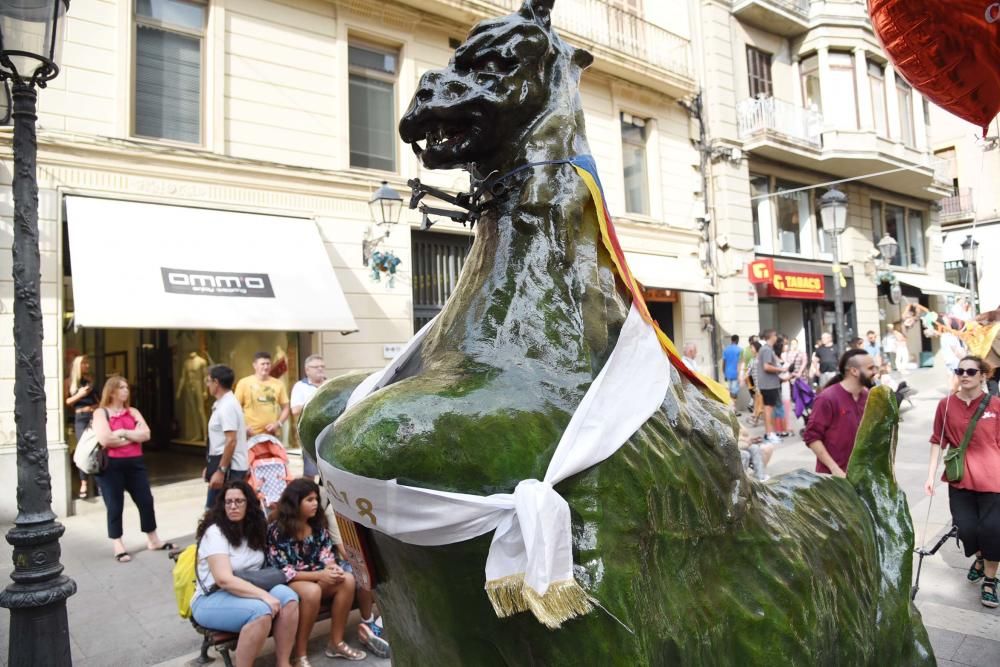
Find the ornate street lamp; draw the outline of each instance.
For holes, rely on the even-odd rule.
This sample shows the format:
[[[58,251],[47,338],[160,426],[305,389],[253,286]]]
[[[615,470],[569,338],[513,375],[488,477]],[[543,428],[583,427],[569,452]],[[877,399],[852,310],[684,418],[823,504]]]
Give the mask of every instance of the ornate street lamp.
[[[877,245],[877,246],[886,265],[889,265],[898,253],[898,243],[887,231]]]
[[[978,291],[977,287],[978,259],[978,251],[979,243],[969,234],[961,245],[963,254],[963,258],[968,270],[970,278],[970,284],[971,302],[973,310],[973,315],[978,314]]]
[[[830,188],[820,199],[820,211],[822,226],[831,239],[833,259],[835,314],[836,319],[835,323],[836,345],[839,352],[843,353],[846,343],[846,334],[844,328],[844,311],[841,278],[841,268],[839,263],[838,250],[839,235],[846,229],[847,209],[847,196],[835,188]]]
[[[42,357],[42,320],[40,304],[40,268],[36,166],[36,86],[42,88],[58,74],[58,54],[69,0],[0,0],[0,80],[10,83],[13,125],[13,184],[14,210],[13,239],[15,406],[17,463],[17,517],[6,539],[13,547],[13,582],[0,595],[0,606],[10,609],[9,660],[10,666],[49,665],[72,665],[65,600],[76,592],[76,583],[61,573],[59,538],[65,532],[51,508],[52,495],[46,432],[46,403]]]
[[[403,200],[400,194],[389,185],[387,181],[382,181],[381,185],[373,194],[368,203],[372,223],[378,228],[385,227],[385,232],[380,236],[375,235],[371,227],[367,230],[365,239],[363,241],[363,264],[368,267],[372,254],[379,244],[389,237],[391,226],[398,223],[403,205]]]

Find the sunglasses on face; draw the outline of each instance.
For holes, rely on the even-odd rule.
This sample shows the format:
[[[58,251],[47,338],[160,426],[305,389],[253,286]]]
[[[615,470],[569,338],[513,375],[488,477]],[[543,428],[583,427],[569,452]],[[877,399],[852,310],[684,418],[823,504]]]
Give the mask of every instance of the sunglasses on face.
[[[955,375],[960,377],[966,375],[969,377],[973,377],[980,373],[980,369],[970,368],[956,368],[954,371]]]

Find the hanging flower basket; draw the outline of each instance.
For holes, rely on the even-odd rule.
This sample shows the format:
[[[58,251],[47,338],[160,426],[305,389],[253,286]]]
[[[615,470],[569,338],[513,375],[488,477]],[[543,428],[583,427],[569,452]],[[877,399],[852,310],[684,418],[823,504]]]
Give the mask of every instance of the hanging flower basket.
[[[369,265],[371,270],[371,277],[373,281],[380,282],[382,273],[388,274],[388,287],[394,287],[395,275],[397,271],[397,267],[401,264],[402,260],[396,256],[390,251],[384,252],[376,251],[372,253]]]

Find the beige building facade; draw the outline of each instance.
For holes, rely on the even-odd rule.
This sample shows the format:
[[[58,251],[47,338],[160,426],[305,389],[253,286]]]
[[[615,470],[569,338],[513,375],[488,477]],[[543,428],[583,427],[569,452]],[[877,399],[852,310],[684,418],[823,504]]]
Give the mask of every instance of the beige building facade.
[[[823,231],[818,203],[832,185],[848,196],[847,228],[838,238],[847,339],[874,331],[884,336],[887,323],[900,323],[910,302],[938,310],[945,309],[958,287],[945,282],[937,201],[949,190],[930,148],[928,103],[893,71],[871,29],[863,1],[786,0],[707,1],[700,3],[703,76],[710,138],[712,197],[710,207],[719,289],[720,334],[750,334],[772,327],[796,339],[809,351],[823,332],[835,333],[833,238]],[[931,364],[936,347],[913,326],[906,329],[912,361]],[[748,278],[748,266],[763,259],[778,277],[753,284]],[[890,264],[878,255],[877,244],[887,233],[898,242],[899,251]],[[800,294],[778,288],[793,279],[811,286]]]
[[[48,435],[55,508],[60,515],[73,511],[77,480],[68,456],[75,439],[64,392],[72,358],[86,353],[96,385],[112,374],[124,374],[155,435],[146,455],[155,479],[170,481],[198,474],[203,453],[203,419],[211,407],[198,383],[206,363],[227,363],[246,376],[253,353],[264,349],[285,366],[282,377],[289,385],[301,375],[301,361],[310,353],[324,354],[329,375],[381,366],[448,297],[472,238],[460,225],[439,221],[426,232],[417,213],[404,209],[398,225],[374,225],[368,202],[383,180],[408,199],[407,179],[414,178],[455,192],[468,186],[463,173],[425,172],[394,130],[424,71],[443,66],[475,21],[511,11],[521,4],[512,0],[373,0],[93,0],[73,4],[68,17],[61,73],[39,96],[39,186]],[[553,22],[568,41],[596,55],[582,85],[589,139],[624,248],[662,326],[678,343],[695,342],[701,368],[712,369],[711,296],[716,290],[706,221],[697,126],[681,103],[697,94],[699,66],[694,47],[699,8],[682,0],[559,0]],[[331,297],[301,306],[276,287],[273,302],[248,300],[239,312],[222,307],[152,308],[121,297],[138,279],[137,263],[167,260],[185,274],[163,272],[164,289],[258,279],[263,267],[304,279],[329,275]],[[13,398],[12,282],[0,275],[0,489],[0,516],[9,519],[16,512]],[[12,240],[10,128],[0,130],[0,251],[9,254]],[[371,248],[399,259],[394,276],[365,264],[365,240]],[[320,259],[287,245],[293,228],[312,237],[325,251]],[[324,316],[345,304],[345,312],[328,331],[301,315]],[[746,189],[733,185],[736,201],[749,221]],[[206,257],[219,265],[199,266],[195,259]],[[253,326],[240,323],[253,308]],[[189,271],[216,271],[209,278]]]

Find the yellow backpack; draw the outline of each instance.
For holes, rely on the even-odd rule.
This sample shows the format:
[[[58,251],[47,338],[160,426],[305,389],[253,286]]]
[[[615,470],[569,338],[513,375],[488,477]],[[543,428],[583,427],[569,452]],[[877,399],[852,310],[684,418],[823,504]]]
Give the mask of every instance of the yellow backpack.
[[[183,550],[178,556],[172,572],[174,585],[174,589],[179,615],[186,620],[191,617],[191,602],[195,591],[196,579],[197,544],[192,544]]]

